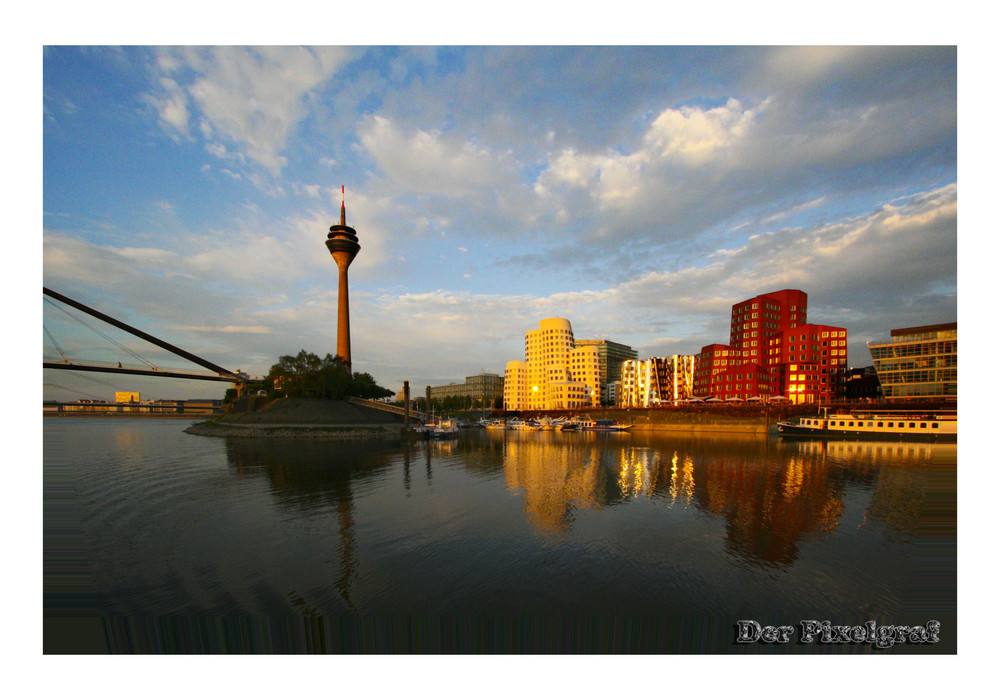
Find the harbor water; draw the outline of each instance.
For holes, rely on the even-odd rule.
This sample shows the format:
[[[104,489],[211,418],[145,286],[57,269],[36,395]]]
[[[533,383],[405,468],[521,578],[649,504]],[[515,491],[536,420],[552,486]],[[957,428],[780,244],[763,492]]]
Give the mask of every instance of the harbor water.
[[[366,443],[316,439],[202,437],[184,433],[188,420],[128,418],[54,418],[43,421],[45,646],[55,651],[75,622],[109,651],[233,651],[241,643],[269,652],[297,639],[298,650],[397,652],[442,651],[716,653],[954,653],[956,597],[956,446],[891,442],[790,441],[774,437],[698,436],[658,433],[604,434],[465,430],[456,440]],[[831,621],[835,625],[922,625],[933,619],[941,622],[940,642],[879,649],[870,644],[740,644],[734,638],[738,620],[756,620],[762,625],[797,625],[803,620]],[[230,639],[212,643],[204,628]],[[314,636],[288,633],[299,624]]]

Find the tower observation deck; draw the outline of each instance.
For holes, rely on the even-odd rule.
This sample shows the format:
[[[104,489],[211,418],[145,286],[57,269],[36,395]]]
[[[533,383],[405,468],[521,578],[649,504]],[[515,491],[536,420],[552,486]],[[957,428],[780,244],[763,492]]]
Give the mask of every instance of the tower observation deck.
[[[360,249],[355,229],[346,225],[346,212],[343,194],[344,190],[342,185],[342,201],[340,223],[330,227],[326,245],[338,267],[339,287],[338,300],[337,355],[351,368],[351,352],[348,277],[348,268]]]

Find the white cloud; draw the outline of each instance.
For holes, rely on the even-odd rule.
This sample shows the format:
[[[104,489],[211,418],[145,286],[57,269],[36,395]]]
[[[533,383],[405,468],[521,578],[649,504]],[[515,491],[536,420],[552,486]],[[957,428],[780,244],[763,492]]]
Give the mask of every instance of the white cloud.
[[[349,49],[336,47],[314,48],[272,46],[255,48],[237,47],[191,47],[163,50],[156,65],[170,75],[161,79],[159,93],[147,99],[157,107],[161,120],[169,127],[187,135],[190,116],[188,105],[196,107],[203,116],[200,129],[206,138],[216,137],[226,142],[275,175],[288,163],[282,152],[293,129],[306,114],[307,106],[306,96],[329,80],[350,57]]]
[[[826,202],[828,198],[821,197],[787,209],[769,216],[763,219],[763,223],[771,223],[788,217],[820,206]]]
[[[708,264],[675,272],[654,272],[620,286],[621,293],[630,305],[642,308],[677,308],[699,314],[713,309],[719,314],[736,301],[769,291],[792,287],[825,297],[855,298],[885,314],[900,300],[917,296],[938,285],[953,286],[957,268],[957,191],[954,184],[912,197],[902,205],[886,205],[868,214],[807,229],[797,228],[778,230],[754,237],[738,248],[716,251]],[[691,289],[714,289],[717,295],[690,295]]]
[[[744,109],[738,100],[730,98],[724,106],[708,109],[686,106],[679,109],[666,109],[653,121],[644,138],[645,159],[652,161],[663,159],[678,159],[689,165],[696,166],[718,157],[737,142],[746,137],[753,125],[758,112],[768,107],[766,101],[756,109]]]
[[[852,59],[857,58],[857,50],[850,47],[824,46],[794,46],[775,48],[768,53],[765,65],[770,74],[781,77],[782,81],[789,85],[797,85],[814,82],[845,66],[849,66]]]
[[[716,180],[726,171],[739,164],[738,154],[745,150],[744,142],[751,138],[757,120],[768,105],[766,100],[752,109],[746,108],[737,100],[729,99],[724,106],[712,108],[689,106],[663,110],[649,124],[638,147],[630,152],[587,152],[572,148],[563,149],[550,159],[548,166],[539,176],[534,189],[537,196],[567,205],[549,204],[561,212],[586,212],[566,201],[575,196],[571,190],[583,191],[599,211],[621,213],[629,220],[646,218],[677,219],[686,209],[696,206],[704,208],[704,193],[698,183],[704,179]]]
[[[167,128],[184,136],[189,136],[188,123],[190,116],[187,103],[187,97],[176,81],[170,78],[161,78],[160,83],[161,91],[156,94],[146,96],[145,101],[155,108],[161,121]]]
[[[390,119],[375,115],[367,118],[362,122],[359,132],[360,142],[390,180],[415,192],[441,194],[454,196],[471,194],[480,190],[495,189],[513,186],[513,163],[507,155],[494,153],[485,147],[460,137],[444,133],[415,130],[406,132]]]

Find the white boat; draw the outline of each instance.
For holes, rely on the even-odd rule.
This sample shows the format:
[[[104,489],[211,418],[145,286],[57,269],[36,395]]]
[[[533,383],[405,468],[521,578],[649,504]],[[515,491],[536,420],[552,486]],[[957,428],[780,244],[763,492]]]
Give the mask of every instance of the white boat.
[[[588,418],[580,422],[580,429],[586,431],[613,432],[627,431],[633,426],[622,424],[610,419],[592,419]]]
[[[437,424],[430,426],[430,436],[434,438],[451,438],[459,436],[460,429],[458,425],[450,421],[444,421]]]
[[[786,437],[863,439],[957,442],[957,412],[856,410],[831,413],[829,407],[822,407],[819,414],[814,416],[803,416],[793,420],[778,421],[777,428],[779,435]]]

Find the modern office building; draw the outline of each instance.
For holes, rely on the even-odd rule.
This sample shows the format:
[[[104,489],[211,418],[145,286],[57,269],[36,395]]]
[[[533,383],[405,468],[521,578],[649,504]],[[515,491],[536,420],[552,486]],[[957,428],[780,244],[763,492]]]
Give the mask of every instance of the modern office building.
[[[693,395],[694,379],[694,356],[675,355],[670,357],[655,357],[644,360],[627,360],[623,363],[620,385],[620,390],[617,394],[617,405],[621,407],[646,407],[672,404],[689,398]]]
[[[507,410],[551,410],[598,405],[600,398],[600,367],[599,348],[592,345],[576,346],[570,321],[559,318],[541,319],[538,329],[529,330],[525,336],[525,361],[512,361],[507,364],[504,380],[504,405]]]
[[[476,406],[481,405],[491,406],[495,400],[503,396],[504,379],[497,374],[489,373],[482,374],[466,377],[464,384],[454,384],[435,386],[431,386],[431,399],[436,400],[451,397],[460,397],[469,398],[476,402]]]
[[[528,365],[522,361],[509,361],[506,366],[504,381],[504,409],[514,411],[526,410],[528,406],[528,396],[527,392],[528,380]]]
[[[845,397],[849,369],[847,365],[847,334],[845,328],[816,324],[806,324],[784,330],[767,340],[767,366],[770,371],[772,391],[785,397],[794,403],[817,403]]]
[[[807,294],[800,290],[786,289],[761,295],[732,305],[730,345],[715,344],[704,346],[696,359],[694,395],[700,398],[713,397],[725,400],[733,398],[745,399],[781,395],[795,403],[821,402],[844,397],[846,389],[847,365],[846,332],[843,328],[807,323]]]
[[[771,374],[768,368],[758,363],[743,361],[740,349],[722,345],[713,345],[704,347],[696,358],[696,369],[694,395],[699,398],[713,397],[723,400],[734,399],[767,398],[773,395]]]
[[[765,342],[769,337],[790,328],[807,324],[807,294],[800,290],[786,289],[761,295],[733,305],[731,317],[730,346],[739,347],[742,360],[762,365],[766,364],[765,349]]]
[[[704,398],[713,396],[722,391],[725,384],[720,375],[743,364],[740,348],[736,346],[717,344],[710,344],[702,348],[699,354],[695,356],[694,393],[696,397]]]
[[[869,342],[868,346],[885,399],[924,399],[957,400],[957,322],[891,330],[891,340]]]
[[[613,396],[609,395],[609,391],[614,391],[609,385],[621,379],[622,364],[626,361],[639,359],[637,351],[627,345],[603,339],[585,339],[575,341],[576,347],[584,347],[589,346],[596,347],[598,351],[600,370],[601,403],[607,405],[615,405],[615,400]]]

